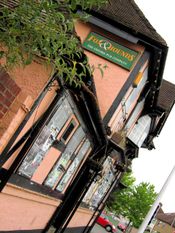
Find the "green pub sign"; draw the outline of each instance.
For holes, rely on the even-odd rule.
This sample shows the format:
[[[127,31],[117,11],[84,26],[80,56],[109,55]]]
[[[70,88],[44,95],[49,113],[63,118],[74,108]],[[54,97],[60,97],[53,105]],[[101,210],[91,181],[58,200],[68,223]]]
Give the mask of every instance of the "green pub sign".
[[[106,59],[115,63],[128,70],[132,70],[131,69],[137,58],[139,53],[135,51],[123,46],[104,37],[100,35],[93,32],[91,32],[87,37],[83,43],[83,47],[88,50]]]

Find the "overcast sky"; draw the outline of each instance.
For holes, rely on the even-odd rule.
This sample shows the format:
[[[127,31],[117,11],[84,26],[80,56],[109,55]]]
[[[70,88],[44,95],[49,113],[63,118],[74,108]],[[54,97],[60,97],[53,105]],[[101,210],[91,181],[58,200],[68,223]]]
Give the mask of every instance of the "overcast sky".
[[[132,168],[138,184],[143,181],[147,181],[155,185],[156,191],[159,192],[175,164],[175,105],[159,137],[154,140],[154,143],[157,149],[150,151],[142,149],[139,154],[139,159],[134,159]],[[155,0],[135,0],[135,1],[143,12],[147,18],[160,35],[165,39],[169,47],[169,51],[163,78],[175,84],[175,72],[172,71],[175,66],[175,31],[174,27],[175,17],[175,12],[174,1],[170,0],[165,1]],[[171,181],[162,198],[163,208],[164,212],[175,212],[175,174],[171,180]]]

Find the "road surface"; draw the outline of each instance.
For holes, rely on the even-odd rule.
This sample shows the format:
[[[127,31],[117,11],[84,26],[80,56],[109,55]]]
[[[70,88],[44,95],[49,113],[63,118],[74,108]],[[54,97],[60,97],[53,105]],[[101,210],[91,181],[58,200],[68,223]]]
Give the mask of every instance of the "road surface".
[[[92,233],[107,233],[107,232],[104,228],[97,224],[95,224],[91,232]],[[116,233],[123,233],[121,231],[117,229]]]

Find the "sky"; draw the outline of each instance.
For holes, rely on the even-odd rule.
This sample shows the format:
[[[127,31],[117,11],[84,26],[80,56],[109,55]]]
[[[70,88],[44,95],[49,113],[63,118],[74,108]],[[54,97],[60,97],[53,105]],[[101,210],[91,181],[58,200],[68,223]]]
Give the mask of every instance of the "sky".
[[[134,159],[132,167],[133,173],[136,178],[136,183],[145,182],[149,182],[152,184],[154,184],[156,192],[160,192],[161,189],[170,173],[175,165],[175,151],[174,153],[175,135],[174,133],[175,129],[175,105],[164,127],[159,137],[155,138],[154,142],[156,149],[151,151],[145,149],[141,149],[139,153],[139,158]],[[175,66],[175,61],[174,57],[175,53],[175,32],[173,22],[175,22],[174,1],[170,0],[165,1],[155,0],[135,0],[135,1],[146,17],[159,34],[164,38],[168,45],[169,49],[168,55],[164,72],[163,78],[175,84],[175,75],[173,71],[173,67]],[[175,171],[160,201],[163,203],[163,208],[164,212],[175,212]]]

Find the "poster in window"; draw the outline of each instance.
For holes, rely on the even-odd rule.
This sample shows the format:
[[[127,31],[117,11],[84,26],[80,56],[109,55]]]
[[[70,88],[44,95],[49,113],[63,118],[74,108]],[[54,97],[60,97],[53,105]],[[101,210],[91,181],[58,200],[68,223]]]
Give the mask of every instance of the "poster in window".
[[[27,177],[31,178],[43,159],[53,142],[56,138],[58,134],[65,124],[73,112],[70,105],[68,101],[64,98],[59,100],[60,104],[59,108],[57,109],[52,117],[43,128],[40,133],[36,140],[28,152],[18,171],[18,173]]]

